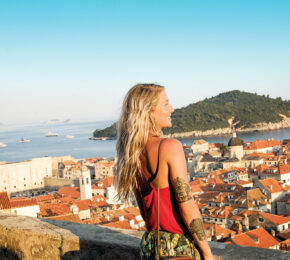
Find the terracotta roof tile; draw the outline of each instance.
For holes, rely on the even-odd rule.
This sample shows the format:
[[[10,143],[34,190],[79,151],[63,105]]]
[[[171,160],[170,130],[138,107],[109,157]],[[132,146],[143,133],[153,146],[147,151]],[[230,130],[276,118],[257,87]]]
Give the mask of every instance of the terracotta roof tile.
[[[68,214],[70,215],[65,215],[57,216],[45,217],[49,219],[59,220],[71,222],[82,223],[82,222],[79,217],[78,215]]]
[[[77,199],[81,198],[80,197],[80,191],[79,187],[64,187],[60,188],[57,192],[57,195],[61,196],[59,197],[64,197],[66,196],[71,197]]]
[[[232,242],[237,245],[243,246],[254,247],[269,248],[271,247],[279,244],[279,242],[268,233],[264,228],[261,227],[256,229],[240,234],[236,235],[233,239],[232,237]]]
[[[256,150],[265,148],[270,147],[278,146],[282,145],[280,141],[276,140],[257,140],[251,143],[251,144],[244,148],[244,150]]]
[[[54,199],[54,195],[53,197],[51,194],[47,194],[49,195],[38,196],[34,198],[39,202],[48,202]]]
[[[17,198],[15,199],[10,199],[11,208],[18,208],[25,207],[34,206],[38,205],[38,203],[36,199],[32,198],[33,199],[28,198],[24,198],[22,199]]]
[[[6,192],[0,192],[0,210],[5,209],[11,209],[11,206],[10,201],[8,195],[8,193]]]
[[[103,185],[100,187],[104,188],[108,188],[108,187],[113,185],[114,180],[114,176],[109,176],[105,178],[97,183],[97,187],[99,183],[100,184]]]
[[[272,214],[263,212],[259,212],[258,214],[269,220],[276,225],[278,225],[285,224],[290,222],[290,218]]]
[[[259,181],[265,188],[266,189],[271,193],[284,192],[282,191],[290,190],[290,186],[288,185],[284,185],[284,188],[277,180],[270,178],[266,178],[268,179],[260,180]]]
[[[45,203],[40,205],[40,215],[43,217],[57,216],[62,215],[67,215],[71,213],[70,209],[69,209],[68,205],[64,204],[54,203],[47,204]]]
[[[90,209],[90,206],[92,202],[90,199],[85,199],[87,200],[82,200],[74,201],[73,204],[78,206],[80,212],[81,211]]]
[[[102,226],[108,227],[112,227],[124,229],[132,229],[132,228],[127,220],[122,220],[124,221],[109,222],[111,223],[103,224]]]

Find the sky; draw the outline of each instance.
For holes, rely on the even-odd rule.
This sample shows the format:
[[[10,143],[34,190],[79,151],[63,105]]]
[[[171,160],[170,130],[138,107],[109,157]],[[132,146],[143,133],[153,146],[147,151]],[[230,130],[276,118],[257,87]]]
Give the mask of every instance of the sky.
[[[52,119],[65,120],[69,118],[74,122],[81,121],[114,120],[118,118],[123,98],[130,87],[138,83],[156,83],[165,86],[170,101],[175,109],[224,92],[237,89],[253,93],[269,95],[274,98],[290,99],[290,2],[286,0],[218,0],[175,0],[149,0],[143,1],[113,0],[26,0],[0,1],[0,123],[11,124],[39,123]]]

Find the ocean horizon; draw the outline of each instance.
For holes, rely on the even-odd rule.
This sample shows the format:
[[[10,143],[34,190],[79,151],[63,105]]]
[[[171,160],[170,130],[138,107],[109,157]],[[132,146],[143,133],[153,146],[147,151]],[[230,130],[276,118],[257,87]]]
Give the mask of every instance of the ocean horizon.
[[[115,121],[109,120],[107,121],[83,122],[55,124],[46,125],[42,124],[0,126],[0,143],[5,143],[7,147],[0,148],[0,161],[4,161],[8,163],[17,162],[39,157],[50,156],[61,156],[70,155],[78,159],[97,157],[112,157],[116,156],[116,140],[89,140],[93,135],[94,129],[102,129],[111,125]],[[259,139],[265,140],[273,138],[281,141],[290,138],[290,128],[263,132],[256,132],[238,133],[238,137],[247,142]],[[218,142],[227,144],[232,135],[224,135],[220,136],[214,136],[190,138],[176,138],[184,144],[191,145],[195,139],[203,139],[211,143]],[[45,137],[48,132],[57,133],[59,136],[51,137]],[[23,138],[31,141],[24,143],[19,142]],[[68,135],[74,138],[67,138]]]

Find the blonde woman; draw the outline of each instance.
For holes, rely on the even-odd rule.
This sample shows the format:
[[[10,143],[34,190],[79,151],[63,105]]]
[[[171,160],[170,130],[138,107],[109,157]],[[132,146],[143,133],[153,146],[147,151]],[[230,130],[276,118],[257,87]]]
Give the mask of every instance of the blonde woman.
[[[134,194],[146,226],[147,230],[144,234],[141,243],[142,259],[155,259],[157,240],[157,186],[160,190],[160,259],[177,256],[190,256],[198,259],[203,258],[209,260],[214,259],[206,238],[199,209],[192,197],[188,180],[185,157],[181,143],[175,139],[162,139],[162,128],[171,127],[171,116],[173,109],[169,102],[164,87],[153,84],[138,84],[131,88],[127,94],[124,101],[120,119],[118,123],[117,146],[116,183],[119,199],[131,200]],[[196,249],[195,243],[200,248],[201,256]]]

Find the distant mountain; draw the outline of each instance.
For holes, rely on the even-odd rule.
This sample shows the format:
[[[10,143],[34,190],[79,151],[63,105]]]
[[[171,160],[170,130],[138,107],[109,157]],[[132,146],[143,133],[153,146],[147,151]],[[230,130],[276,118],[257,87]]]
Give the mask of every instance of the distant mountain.
[[[68,119],[62,122],[64,123],[68,124],[66,123],[71,123],[72,122],[71,119]]]
[[[233,126],[237,129],[244,129],[257,126],[258,124],[265,123],[275,123],[283,120],[283,115],[290,118],[290,101],[288,100],[284,101],[280,98],[273,99],[268,96],[254,94],[237,90],[222,93],[214,97],[208,98],[203,100],[175,110],[172,114],[172,127],[163,130],[164,134],[168,134],[181,133],[195,131],[204,131],[214,129],[227,128]],[[93,133],[95,137],[104,137],[110,135],[107,137],[116,137],[116,124],[113,125],[102,130],[97,130]]]
[[[65,123],[71,123],[71,119],[68,119],[64,121],[62,121],[58,119],[53,119],[43,122],[43,124],[48,125],[58,124]]]
[[[104,137],[115,138],[117,133],[116,127],[117,127],[116,123],[112,123],[114,124],[102,130],[97,129],[93,132],[93,136],[96,137]]]

